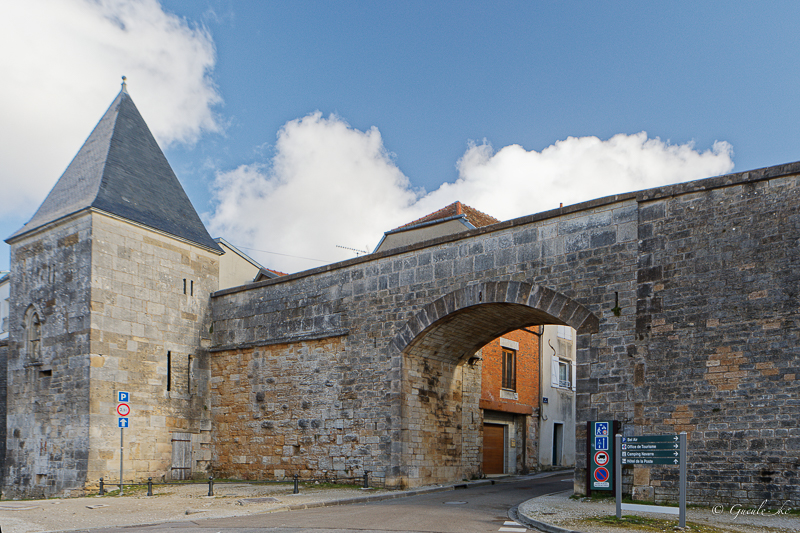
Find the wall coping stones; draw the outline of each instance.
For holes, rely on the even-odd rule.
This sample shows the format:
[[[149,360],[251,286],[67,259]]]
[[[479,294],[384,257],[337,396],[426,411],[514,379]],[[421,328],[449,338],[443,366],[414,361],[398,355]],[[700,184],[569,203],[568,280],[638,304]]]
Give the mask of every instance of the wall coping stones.
[[[338,329],[307,334],[295,335],[266,339],[261,339],[256,341],[228,344],[215,346],[208,349],[209,352],[216,352],[246,349],[256,347],[267,346],[281,344],[288,344],[309,341],[324,340],[322,339],[349,336],[349,329]]]

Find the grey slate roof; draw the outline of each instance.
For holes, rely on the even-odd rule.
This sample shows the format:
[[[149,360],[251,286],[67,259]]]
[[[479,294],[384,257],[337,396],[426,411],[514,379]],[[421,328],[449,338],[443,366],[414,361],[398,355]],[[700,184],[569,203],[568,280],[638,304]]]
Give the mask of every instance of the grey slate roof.
[[[9,242],[20,236],[73,213],[92,207],[187,240],[218,252],[223,251],[210,236],[124,86],[114,101],[30,221],[5,241]]]

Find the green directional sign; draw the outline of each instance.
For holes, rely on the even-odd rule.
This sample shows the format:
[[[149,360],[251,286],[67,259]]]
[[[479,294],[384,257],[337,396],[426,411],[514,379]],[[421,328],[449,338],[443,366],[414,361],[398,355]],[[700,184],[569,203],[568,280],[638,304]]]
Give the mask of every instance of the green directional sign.
[[[643,451],[639,450],[633,450],[628,449],[623,451],[627,457],[653,458],[654,457],[679,457],[679,450],[647,450]]]
[[[621,437],[621,464],[650,465],[679,465],[679,439],[678,435],[653,435],[655,436]]]
[[[679,435],[654,435],[652,436],[636,436],[622,437],[622,443],[661,443],[668,442],[678,444],[679,442]]]
[[[658,458],[633,458],[625,457],[623,451],[622,464],[645,465],[679,465],[679,458],[668,458],[664,457]]]

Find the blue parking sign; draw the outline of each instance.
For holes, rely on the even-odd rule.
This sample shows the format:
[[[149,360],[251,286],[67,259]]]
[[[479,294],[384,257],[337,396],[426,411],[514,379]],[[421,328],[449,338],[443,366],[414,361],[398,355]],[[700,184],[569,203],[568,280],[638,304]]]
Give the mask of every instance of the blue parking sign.
[[[128,428],[129,426],[129,419],[126,417],[119,417],[118,420],[118,427],[121,428]]]
[[[118,402],[123,402],[128,403],[130,398],[130,396],[129,392],[122,391],[118,391]]]

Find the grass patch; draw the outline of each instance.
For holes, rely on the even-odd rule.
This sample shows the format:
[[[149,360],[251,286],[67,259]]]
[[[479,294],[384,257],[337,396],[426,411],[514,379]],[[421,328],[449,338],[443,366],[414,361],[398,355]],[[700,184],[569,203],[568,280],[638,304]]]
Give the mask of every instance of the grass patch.
[[[676,527],[678,522],[674,519],[660,519],[628,515],[624,515],[621,519],[617,519],[616,516],[611,516],[591,518],[586,519],[586,522],[627,529],[635,529],[643,531],[673,531]],[[687,521],[687,528],[693,532],[702,533],[728,533],[729,530],[719,528],[703,524]]]

